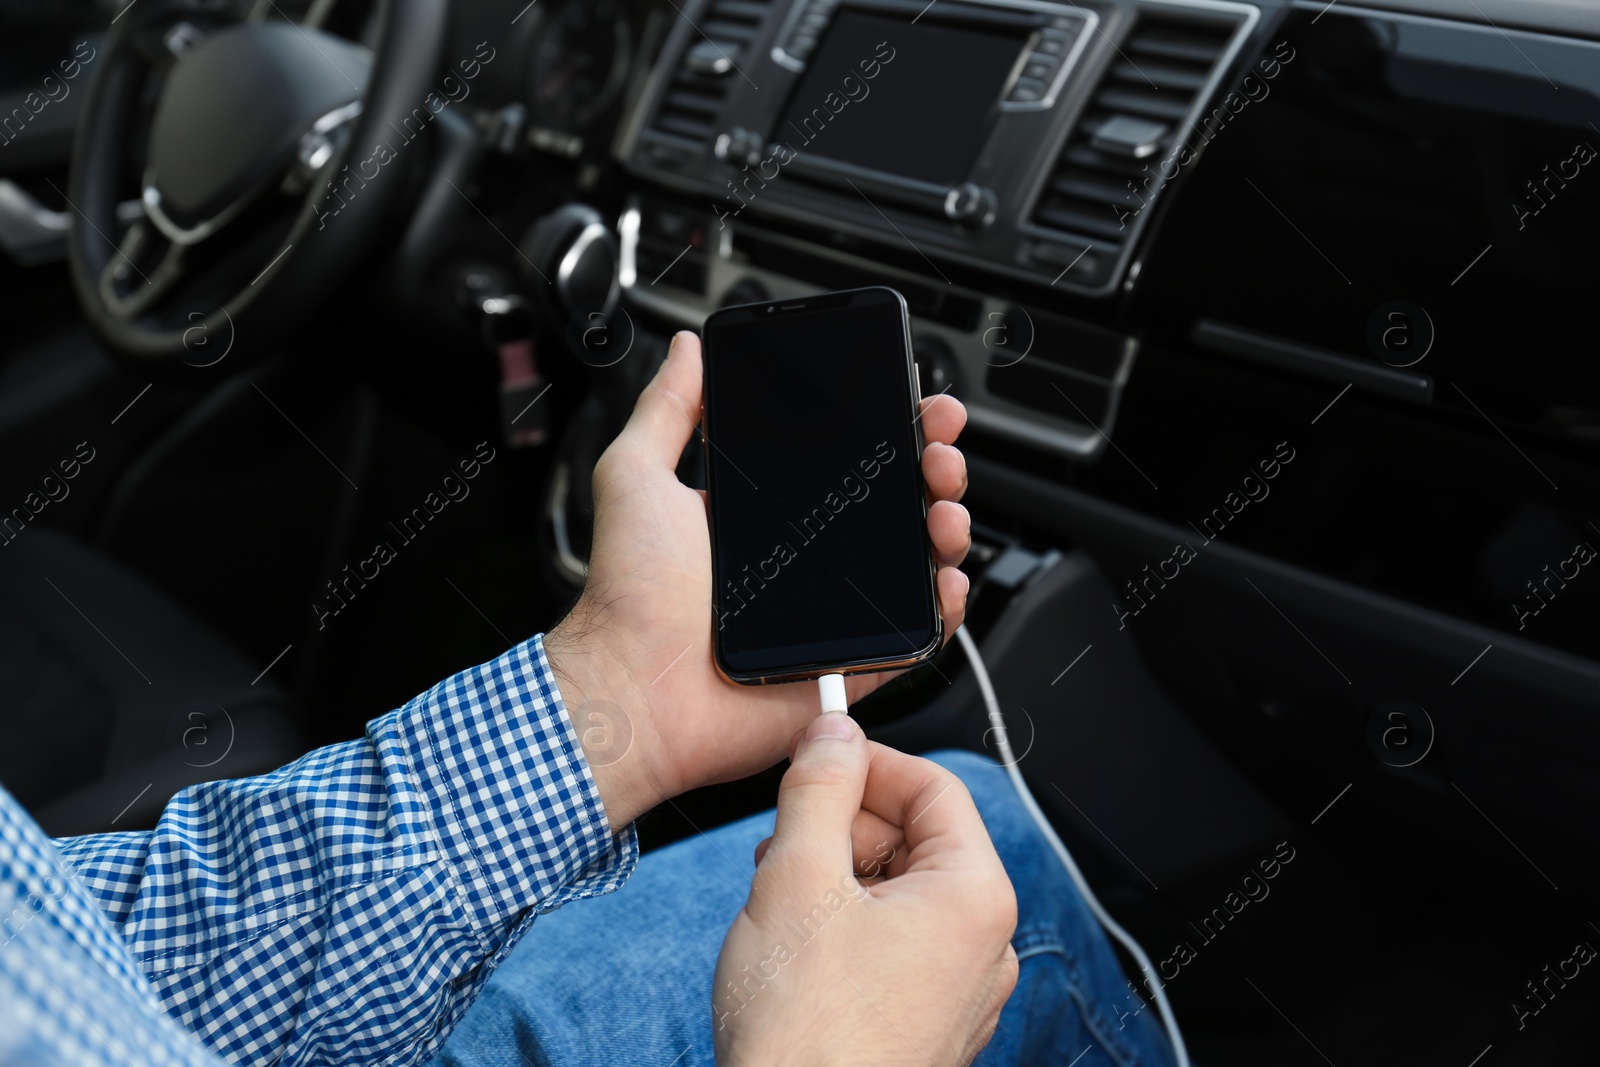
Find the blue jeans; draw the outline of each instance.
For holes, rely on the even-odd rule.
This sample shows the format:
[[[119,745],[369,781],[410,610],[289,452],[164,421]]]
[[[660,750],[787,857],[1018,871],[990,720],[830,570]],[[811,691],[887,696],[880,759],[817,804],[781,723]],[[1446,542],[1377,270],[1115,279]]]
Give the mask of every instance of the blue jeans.
[[[635,1064],[656,1067],[710,1067],[713,1063],[711,993],[714,968],[724,935],[747,896],[756,844],[772,832],[774,816],[770,811],[645,855],[627,886],[608,896],[578,902],[538,919],[497,971],[434,1062],[452,1067],[578,1067]],[[1018,985],[1004,1008],[995,1037],[975,1061],[978,1067],[1057,1064],[1066,1067],[1169,1067],[1173,1058],[1149,995],[1127,982],[1105,937],[1058,860],[1023,808],[1002,768],[975,753],[949,751],[930,757],[960,776],[975,800],[1018,895],[1019,923],[1013,942],[1021,963]]]

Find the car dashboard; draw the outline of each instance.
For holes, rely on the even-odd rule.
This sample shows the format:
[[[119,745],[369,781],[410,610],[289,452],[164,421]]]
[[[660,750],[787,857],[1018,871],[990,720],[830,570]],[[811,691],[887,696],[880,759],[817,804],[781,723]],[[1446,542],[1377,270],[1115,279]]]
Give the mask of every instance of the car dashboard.
[[[1600,141],[1600,19],[1581,5],[1424,0],[1383,5],[1165,0],[1074,3],[866,0],[707,0],[633,10],[631,23],[572,14],[598,55],[630,57],[624,101],[578,145],[537,124],[526,135],[539,151],[575,162],[574,179],[606,190],[620,240],[622,308],[637,323],[694,328],[718,306],[868,284],[891,284],[908,299],[923,395],[949,391],[968,406],[973,508],[980,522],[1041,551],[1068,544],[1090,551],[1110,584],[1099,624],[1108,636],[1127,634],[1202,729],[1277,795],[1307,805],[1367,752],[1349,741],[1396,700],[1452,724],[1434,759],[1395,788],[1435,790],[1466,780],[1533,823],[1600,844],[1592,779],[1600,581],[1583,579],[1599,535],[1600,375],[1586,356],[1593,252],[1600,242],[1600,180],[1589,173]],[[1555,759],[1563,815],[1519,788]],[[539,52],[521,81],[534,94],[566,77]],[[594,61],[581,100],[625,79]]]
[[[1299,494],[1322,499],[1326,514],[1239,527],[1229,538],[1267,555],[1502,631],[1525,631],[1509,604],[1526,583],[1495,571],[1496,546],[1519,537],[1536,512],[1575,537],[1594,537],[1592,447],[1600,430],[1600,377],[1576,351],[1586,333],[1587,260],[1596,243],[1600,186],[1585,173],[1599,143],[1600,51],[1592,40],[1510,27],[1465,4],[1412,4],[1408,12],[1319,3],[857,4],[840,9],[859,22],[917,19],[842,67],[827,45],[837,3],[722,0],[682,9],[615,137],[614,154],[629,176],[621,215],[622,284],[632,305],[687,327],[723,303],[871,282],[895,284],[911,304],[923,386],[965,401],[983,458],[1187,529],[1233,488],[1227,463],[1204,469],[1252,424],[1268,452],[1288,430],[1338,439],[1316,449]],[[988,115],[914,114],[894,93],[927,100],[940,64],[899,75],[889,53],[915,53],[913,33],[1007,43],[986,84]],[[1600,634],[1578,615],[1528,634],[1536,643],[1583,655]],[[1505,17],[1594,32],[1579,9],[1520,4]],[[920,145],[957,140],[969,150],[955,161],[916,158]],[[1334,398],[1352,402],[1347,417],[1321,413]],[[1403,545],[1382,535],[1395,524],[1414,532]],[[795,44],[829,70],[815,77]],[[949,62],[944,80],[960,83],[964,66]]]

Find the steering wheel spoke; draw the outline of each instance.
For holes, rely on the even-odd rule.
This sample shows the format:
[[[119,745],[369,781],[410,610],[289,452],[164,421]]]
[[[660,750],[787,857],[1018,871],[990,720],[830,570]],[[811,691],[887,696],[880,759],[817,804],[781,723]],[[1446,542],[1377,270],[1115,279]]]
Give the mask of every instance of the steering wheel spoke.
[[[129,227],[111,258],[106,263],[99,280],[100,295],[106,307],[121,318],[132,319],[148,313],[183,281],[187,272],[183,247],[166,239],[146,220],[140,219]]]

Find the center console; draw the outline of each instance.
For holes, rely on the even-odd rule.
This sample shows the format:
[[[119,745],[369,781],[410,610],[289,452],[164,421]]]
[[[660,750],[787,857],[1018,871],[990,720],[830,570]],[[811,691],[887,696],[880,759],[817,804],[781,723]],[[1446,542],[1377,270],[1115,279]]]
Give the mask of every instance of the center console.
[[[975,426],[1065,455],[1092,457],[1104,447],[1137,346],[1134,339],[1090,320],[1047,313],[1044,307],[1108,301],[1132,278],[1153,205],[1180,165],[1178,151],[1208,120],[1208,107],[1261,15],[1256,7],[1224,0],[1126,0],[1073,4],[1026,0],[707,0],[684,5],[637,105],[618,135],[618,156],[653,191],[636,196],[622,222],[622,283],[631,302],[689,326],[721,304],[871,283],[894,284],[912,305],[925,391],[951,390],[967,403]],[[1032,298],[996,299],[995,292],[1032,293]]]

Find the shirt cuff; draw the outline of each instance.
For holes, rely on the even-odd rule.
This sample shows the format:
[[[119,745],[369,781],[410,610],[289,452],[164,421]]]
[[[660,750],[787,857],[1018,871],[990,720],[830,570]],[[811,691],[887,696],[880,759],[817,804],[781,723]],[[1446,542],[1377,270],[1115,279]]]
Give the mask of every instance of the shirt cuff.
[[[394,723],[398,738],[408,739],[419,788],[428,796],[439,823],[442,848],[465,889],[469,908],[491,951],[500,946],[513,923],[531,909],[544,913],[573,900],[608,893],[626,882],[638,860],[637,835],[632,825],[614,833],[547,659],[539,634],[491,661],[448,678],[400,709]]]

